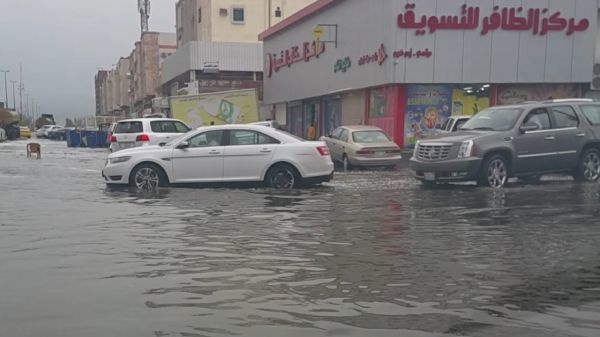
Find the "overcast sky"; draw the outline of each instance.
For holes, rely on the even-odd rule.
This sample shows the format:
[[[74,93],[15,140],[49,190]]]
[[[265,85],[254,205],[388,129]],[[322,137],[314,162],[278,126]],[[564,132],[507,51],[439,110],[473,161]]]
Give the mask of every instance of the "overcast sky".
[[[23,79],[26,91],[40,103],[43,113],[53,113],[58,119],[95,114],[94,75],[98,68],[111,68],[120,56],[128,56],[140,34],[140,18],[137,9],[137,0],[0,0],[0,70],[10,70],[8,80],[18,80],[19,62],[23,64]],[[150,30],[175,32],[175,0],[151,0]],[[0,73],[0,100],[4,102],[4,76]],[[9,82],[9,104],[12,108],[12,86]]]

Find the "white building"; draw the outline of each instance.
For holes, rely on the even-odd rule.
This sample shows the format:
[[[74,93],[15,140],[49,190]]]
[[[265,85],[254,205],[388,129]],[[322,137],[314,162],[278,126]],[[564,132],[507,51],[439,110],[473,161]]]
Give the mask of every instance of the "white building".
[[[264,102],[276,106],[278,120],[296,134],[303,135],[310,122],[315,122],[321,135],[341,124],[367,123],[383,127],[399,144],[410,146],[418,139],[430,136],[435,128],[451,114],[470,114],[488,106],[523,101],[589,95],[597,53],[598,19],[598,0],[459,0],[321,0],[264,32],[259,36],[264,43],[265,67]],[[314,41],[313,30],[318,25],[322,31],[319,46]]]

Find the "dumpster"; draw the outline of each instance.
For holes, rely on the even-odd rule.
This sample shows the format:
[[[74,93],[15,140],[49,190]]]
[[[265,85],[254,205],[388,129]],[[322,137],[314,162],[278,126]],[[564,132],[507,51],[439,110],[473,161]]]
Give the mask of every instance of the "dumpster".
[[[99,142],[99,147],[108,148],[110,145],[110,141],[108,138],[108,131],[100,131],[98,136]]]
[[[97,131],[82,131],[85,132],[85,138],[87,141],[85,146],[91,148],[95,148],[99,147],[99,138],[98,140],[99,132]]]
[[[69,147],[80,147],[81,145],[82,139],[81,134],[79,130],[70,130],[66,133],[67,145]]]

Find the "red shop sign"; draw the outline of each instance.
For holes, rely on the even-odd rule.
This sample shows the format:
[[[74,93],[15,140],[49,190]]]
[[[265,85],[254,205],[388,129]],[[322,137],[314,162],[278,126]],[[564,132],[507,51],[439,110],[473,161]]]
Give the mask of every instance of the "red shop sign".
[[[416,35],[425,35],[427,31],[431,34],[438,30],[472,30],[481,28],[481,35],[485,35],[492,31],[500,30],[515,31],[531,31],[533,35],[543,36],[552,31],[566,31],[566,35],[570,36],[576,32],[581,32],[587,30],[590,24],[588,19],[562,18],[560,10],[550,14],[548,8],[529,8],[526,12],[523,6],[513,7],[504,7],[494,6],[491,15],[480,17],[481,8],[466,5],[461,6],[461,16],[444,15],[440,16],[431,16],[423,15],[417,22],[415,11],[416,4],[409,3],[405,7],[406,11],[398,15],[397,20],[398,27],[404,29],[414,29]]]
[[[386,60],[388,56],[386,52],[385,47],[382,43],[378,50],[374,53],[365,55],[359,58],[358,63],[359,67],[366,64],[373,63],[377,62],[381,66],[385,60]]]
[[[316,41],[303,43],[302,48],[299,46],[294,46],[289,49],[281,51],[280,53],[266,54],[265,61],[265,70],[267,77],[272,78],[273,72],[277,72],[284,67],[290,67],[295,63],[304,61],[307,62],[313,57],[318,58],[321,54],[325,52],[325,43],[321,42],[318,47]]]

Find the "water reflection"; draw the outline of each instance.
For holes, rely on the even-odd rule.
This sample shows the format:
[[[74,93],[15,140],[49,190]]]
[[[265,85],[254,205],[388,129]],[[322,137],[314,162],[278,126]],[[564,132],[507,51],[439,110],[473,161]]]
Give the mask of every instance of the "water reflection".
[[[0,175],[15,177],[22,174],[26,179],[3,179],[3,188],[16,191],[36,205],[36,212],[28,211],[18,199],[0,193],[0,269],[0,336],[30,335],[73,336],[87,335],[224,336],[436,336],[597,336],[600,329],[600,229],[597,225],[600,185],[548,180],[534,184],[513,183],[505,190],[482,189],[467,185],[422,188],[406,170],[338,173],[334,181],[321,188],[278,192],[255,186],[244,188],[165,188],[148,194],[126,189],[106,189],[98,174],[104,158],[96,153],[74,152],[49,144],[48,155],[39,165],[12,158],[12,150],[0,150]],[[53,176],[49,180],[30,179],[41,176]]]

